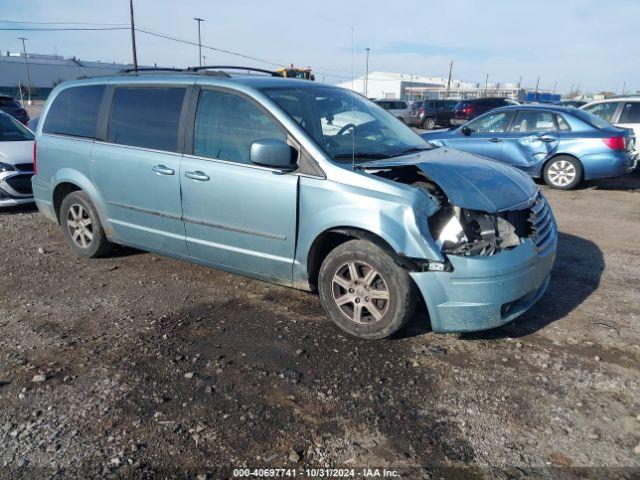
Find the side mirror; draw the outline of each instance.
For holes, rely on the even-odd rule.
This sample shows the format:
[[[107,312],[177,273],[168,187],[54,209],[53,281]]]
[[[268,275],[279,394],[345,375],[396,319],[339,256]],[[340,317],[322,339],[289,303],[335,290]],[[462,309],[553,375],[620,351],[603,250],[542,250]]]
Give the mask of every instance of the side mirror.
[[[472,131],[468,126],[463,126],[461,129],[461,133],[466,136],[467,136],[471,135]]]
[[[289,171],[297,169],[297,151],[292,147],[282,140],[268,138],[255,141],[251,144],[250,153],[250,159],[253,164]]]

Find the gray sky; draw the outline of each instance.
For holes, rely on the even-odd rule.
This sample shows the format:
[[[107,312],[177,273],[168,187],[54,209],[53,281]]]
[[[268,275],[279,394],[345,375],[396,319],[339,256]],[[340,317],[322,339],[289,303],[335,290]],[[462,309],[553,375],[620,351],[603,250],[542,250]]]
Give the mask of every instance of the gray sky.
[[[540,0],[533,2],[496,0],[418,1],[393,2],[378,0],[359,1],[259,0],[212,1],[198,0],[135,0],[136,22],[139,26],[193,41],[197,40],[195,16],[205,18],[202,27],[203,43],[273,61],[313,67],[317,72],[351,77],[352,26],[354,34],[356,77],[364,72],[364,47],[372,48],[370,70],[392,71],[413,74],[446,76],[449,60],[454,59],[454,77],[466,81],[483,83],[487,72],[491,81],[517,82],[521,75],[525,86],[534,86],[539,74],[542,87],[551,88],[557,80],[559,92],[567,91],[571,84],[579,84],[583,90],[597,91],[606,89],[620,92],[624,81],[628,90],[640,90],[640,42],[636,23],[640,17],[640,0]],[[0,49],[16,51],[22,47],[16,37],[23,34],[29,38],[28,49],[40,53],[57,53],[88,60],[131,61],[129,32],[123,30],[98,32],[34,32],[0,31]],[[128,0],[4,0],[0,19],[38,22],[85,22],[128,23]],[[137,33],[139,63],[183,66],[198,64],[197,47]],[[236,64],[271,67],[206,49],[207,64]],[[326,82],[335,83],[345,80],[327,75]]]

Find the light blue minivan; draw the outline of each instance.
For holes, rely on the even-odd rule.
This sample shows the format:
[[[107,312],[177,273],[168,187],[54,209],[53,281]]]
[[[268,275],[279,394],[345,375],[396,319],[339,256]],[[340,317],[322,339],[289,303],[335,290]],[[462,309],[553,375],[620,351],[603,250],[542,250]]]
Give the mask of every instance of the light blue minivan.
[[[236,74],[210,67],[176,72],[139,72],[62,83],[53,91],[43,111],[35,139],[33,191],[40,212],[59,224],[73,252],[86,257],[106,256],[114,244],[126,245],[248,276],[319,293],[324,308],[339,328],[362,338],[384,338],[396,332],[413,317],[418,298],[424,299],[433,332],[463,332],[492,328],[511,321],[532,306],[546,291],[556,251],[557,233],[554,217],[543,195],[527,175],[507,165],[445,148],[434,148],[391,115],[363,97],[345,89],[265,74]]]

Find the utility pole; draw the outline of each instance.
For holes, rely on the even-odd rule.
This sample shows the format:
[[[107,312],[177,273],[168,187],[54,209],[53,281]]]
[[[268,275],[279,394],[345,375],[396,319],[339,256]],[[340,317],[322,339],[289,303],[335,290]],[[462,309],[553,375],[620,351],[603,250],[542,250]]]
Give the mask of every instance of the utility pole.
[[[194,17],[194,20],[197,22],[198,26],[198,37],[199,57],[199,66],[202,66],[202,54],[201,33],[201,22],[204,21],[203,19],[198,17]]]
[[[626,90],[626,80],[623,84],[622,90],[621,94],[624,95]]]
[[[26,50],[25,41],[28,39],[24,37],[17,37],[22,41],[23,49],[23,53],[25,65],[27,79],[28,97],[28,105],[31,105],[32,102],[31,97],[31,93],[30,76],[27,57]]]
[[[518,90],[522,89],[521,88],[522,82],[522,76],[519,77],[518,85],[517,83]]]
[[[449,73],[448,78],[447,85],[446,94],[445,98],[449,98],[450,92],[451,83],[452,79],[452,75],[453,59],[450,63]]]
[[[364,96],[368,98],[368,82],[369,68],[369,64],[370,48],[366,47],[366,69],[364,85]]]
[[[485,81],[484,95],[485,97],[487,96],[488,84],[489,74],[487,73]]]
[[[204,55],[202,56],[204,65],[207,65],[206,60],[207,56],[206,58],[206,55]]]
[[[137,54],[136,46],[135,31],[134,13],[133,4],[133,0],[130,0],[130,18],[131,38],[132,50],[133,66],[136,71],[138,69]]]
[[[536,87],[535,89],[536,93],[539,91],[540,77],[539,75],[537,78]]]

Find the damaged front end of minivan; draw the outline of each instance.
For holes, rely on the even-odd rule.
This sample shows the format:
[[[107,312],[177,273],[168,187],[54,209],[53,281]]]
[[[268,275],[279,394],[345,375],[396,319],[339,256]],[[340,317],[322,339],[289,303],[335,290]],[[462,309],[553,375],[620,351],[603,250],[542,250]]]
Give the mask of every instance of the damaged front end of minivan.
[[[502,164],[477,157],[470,159],[464,153],[442,149],[422,153],[416,157],[365,164],[360,167],[370,174],[414,187],[423,192],[436,204],[435,212],[425,219],[431,238],[427,239],[444,257],[443,267],[410,273],[425,298],[433,330],[438,333],[474,331],[492,328],[509,322],[526,311],[544,294],[549,282],[550,272],[554,261],[557,236],[555,221],[544,197],[532,181],[516,170]]]

